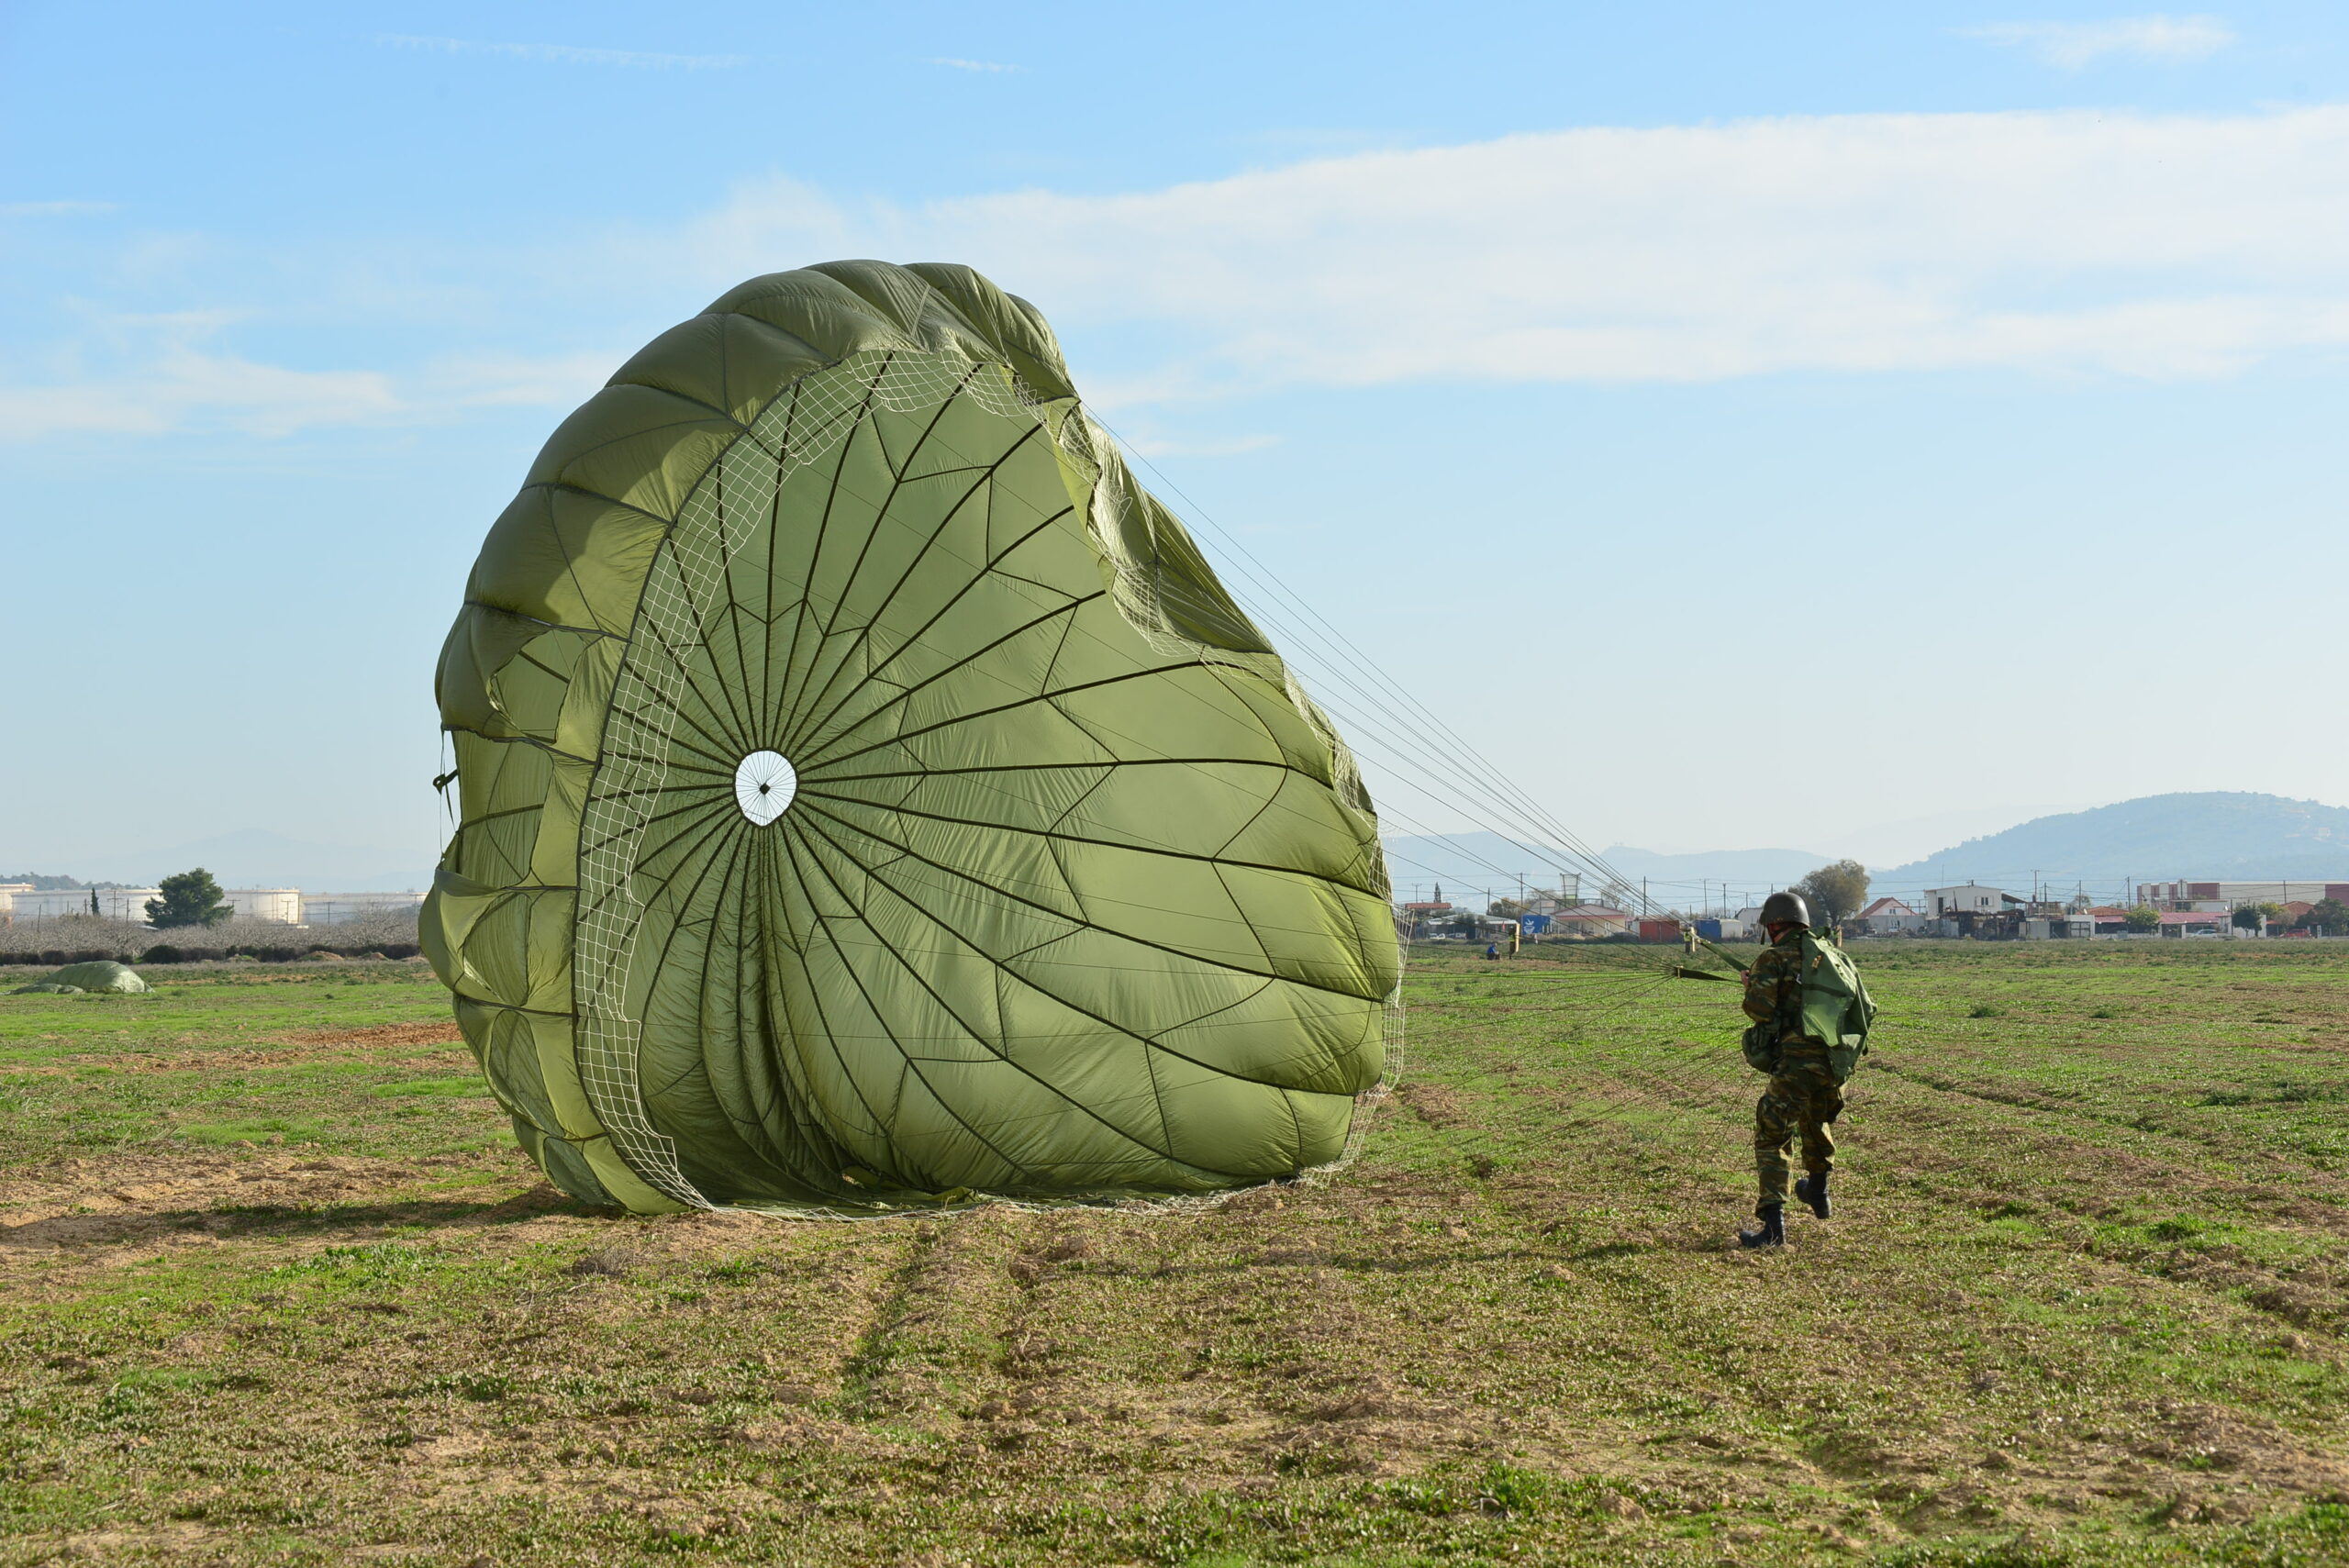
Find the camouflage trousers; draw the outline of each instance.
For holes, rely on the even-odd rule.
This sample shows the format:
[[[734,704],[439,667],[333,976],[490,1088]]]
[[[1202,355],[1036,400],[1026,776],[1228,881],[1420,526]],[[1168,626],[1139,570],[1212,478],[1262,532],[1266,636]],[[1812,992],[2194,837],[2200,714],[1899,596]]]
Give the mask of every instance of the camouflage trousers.
[[[1799,1135],[1806,1173],[1823,1176],[1832,1171],[1835,1144],[1831,1126],[1843,1109],[1843,1095],[1830,1072],[1824,1050],[1784,1049],[1776,1067],[1757,1104],[1754,1144],[1761,1208],[1786,1204],[1789,1195],[1791,1144]]]

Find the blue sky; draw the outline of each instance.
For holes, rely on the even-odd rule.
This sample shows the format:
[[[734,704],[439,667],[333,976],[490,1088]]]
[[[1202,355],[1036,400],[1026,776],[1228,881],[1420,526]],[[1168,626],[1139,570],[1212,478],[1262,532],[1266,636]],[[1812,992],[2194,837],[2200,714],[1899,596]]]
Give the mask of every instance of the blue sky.
[[[2345,803],[2349,749],[2326,696],[2349,550],[2338,518],[2349,283],[2349,28],[2335,7],[2266,6],[2200,14],[1940,5],[763,6],[11,5],[0,17],[0,439],[11,642],[0,869],[70,870],[247,828],[358,848],[420,871],[438,848],[431,665],[474,550],[548,430],[636,346],[745,275],[841,256],[971,261],[1047,311],[1097,411],[1202,510],[1586,839],[1673,851],[1776,844],[1904,859],[1999,817],[2175,789],[2251,788]],[[1464,824],[1373,762],[1408,827]]]

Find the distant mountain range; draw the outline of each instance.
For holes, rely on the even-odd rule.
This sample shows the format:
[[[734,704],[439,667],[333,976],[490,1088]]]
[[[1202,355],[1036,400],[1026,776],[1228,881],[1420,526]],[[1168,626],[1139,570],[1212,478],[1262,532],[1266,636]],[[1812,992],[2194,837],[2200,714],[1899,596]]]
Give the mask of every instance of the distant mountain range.
[[[2123,881],[2318,879],[2349,880],[2349,809],[2257,793],[2204,792],[2157,795],[2037,818],[1891,868],[1871,867],[1876,890],[1909,896],[1923,888],[1974,881],[2021,892],[2038,880],[2067,892],[2077,883],[2098,898],[2120,896]],[[1386,840],[1397,895],[1424,897],[1439,881],[1455,904],[1515,894],[1520,872],[1529,887],[1556,887],[1559,866],[1574,863],[1561,852],[1531,844],[1522,849],[1493,832],[1470,831],[1453,835],[1397,837]],[[1789,884],[1836,856],[1812,851],[1774,849],[1668,855],[1617,845],[1603,851],[1604,858],[1635,884],[1644,876],[1657,903],[1685,907],[1721,898],[1705,884],[1727,884],[1742,897]],[[1582,892],[1595,897],[1600,889],[1586,875]]]
[[[2038,878],[2061,889],[2083,882],[2096,897],[2116,896],[2122,881],[2311,879],[2349,880],[2349,808],[2247,792],[2205,792],[2158,795],[2039,817],[1891,868],[1871,867],[1876,889],[1908,895],[1924,887],[1975,881],[2022,891]],[[299,840],[269,830],[250,829],[156,849],[85,857],[78,864],[36,863],[47,858],[0,852],[0,860],[35,871],[147,886],[161,876],[203,864],[226,886],[296,886],[312,893],[427,888],[430,883],[429,848],[412,863],[379,850]],[[1518,887],[1555,888],[1570,857],[1530,841],[1525,849],[1495,833],[1478,830],[1442,836],[1399,836],[1385,840],[1397,895],[1426,897],[1439,882],[1454,903],[1516,894]],[[1657,902],[1685,907],[1719,901],[1723,883],[1741,897],[1790,884],[1836,855],[1797,849],[1757,849],[1670,855],[1616,844],[1603,857],[1635,884],[1645,877]],[[1582,892],[1596,898],[1601,888],[1586,875]]]
[[[2012,889],[2030,886],[2034,873],[2054,884],[2108,883],[2205,879],[2218,880],[2349,879],[2349,809],[2263,794],[2204,791],[2143,797],[2089,810],[2043,817],[1878,873],[1877,882],[1900,889],[1974,881]]]

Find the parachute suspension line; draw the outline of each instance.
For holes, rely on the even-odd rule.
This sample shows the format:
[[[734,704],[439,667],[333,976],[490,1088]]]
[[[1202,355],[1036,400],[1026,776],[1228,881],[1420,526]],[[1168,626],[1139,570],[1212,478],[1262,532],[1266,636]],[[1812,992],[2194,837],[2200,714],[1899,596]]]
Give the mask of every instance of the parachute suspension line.
[[[443,725],[440,733],[440,771],[434,780],[434,790],[439,796],[444,821],[444,830],[441,836],[440,851],[444,856],[450,843],[455,837],[458,826],[455,806],[448,793],[448,785],[457,778],[457,773],[452,761],[452,744],[448,728]]]
[[[1614,875],[1613,868],[1555,819],[1431,710],[1390,676],[1308,601],[1286,584],[1234,535],[1206,512],[1147,458],[1134,455],[1192,508],[1244,562],[1244,573],[1295,606],[1306,619],[1293,628],[1326,645],[1343,651],[1348,660],[1331,662],[1330,670],[1359,693],[1363,689],[1346,674],[1349,667],[1372,680],[1402,706],[1402,713],[1382,704],[1383,709],[1411,730],[1423,744],[1431,742],[1428,734],[1412,722],[1414,716],[1453,747],[1476,761],[1520,809],[1592,868]],[[1439,757],[1452,754],[1436,746]],[[1363,691],[1364,696],[1376,702],[1373,694]]]
[[[1165,474],[1109,427],[1101,425],[1140,465],[1147,469],[1222,541],[1235,569],[1261,591],[1251,609],[1281,632],[1295,662],[1316,665],[1315,674],[1353,693],[1364,706],[1344,715],[1350,728],[1369,731],[1382,742],[1389,767],[1407,762],[1422,782],[1444,774],[1448,803],[1520,851],[1557,871],[1590,874],[1639,902],[1643,912],[1653,912],[1653,903],[1636,892],[1636,885],[1379,666]],[[1445,803],[1428,784],[1405,780],[1431,799]],[[1556,853],[1524,840],[1550,839]],[[1386,721],[1385,727],[1369,723],[1364,709]],[[1473,774],[1458,761],[1464,757],[1480,770]],[[1296,617],[1281,609],[1280,601],[1297,607]],[[1470,857],[1496,871],[1482,856]],[[1380,815],[1401,815],[1382,806]]]
[[[1374,663],[1306,601],[1282,583],[1236,539],[1147,459],[1135,456],[1190,506],[1242,560],[1234,564],[1261,587],[1295,604],[1309,620],[1300,625],[1272,610],[1265,618],[1282,626],[1291,641],[1310,651],[1317,642],[1331,650],[1316,662],[1326,662],[1327,673],[1409,734],[1422,756],[1431,756],[1445,763],[1463,751],[1483,764],[1486,779],[1499,782],[1506,793],[1497,804],[1514,807],[1520,823],[1530,818],[1538,831],[1526,836],[1545,836],[1562,841],[1572,858],[1606,879],[1628,887],[1628,881],[1479,754],[1475,748]],[[1356,670],[1375,681],[1451,742],[1449,748],[1437,742],[1418,721],[1351,677]],[[1555,858],[1505,833],[1498,833],[1520,849],[1555,866]]]

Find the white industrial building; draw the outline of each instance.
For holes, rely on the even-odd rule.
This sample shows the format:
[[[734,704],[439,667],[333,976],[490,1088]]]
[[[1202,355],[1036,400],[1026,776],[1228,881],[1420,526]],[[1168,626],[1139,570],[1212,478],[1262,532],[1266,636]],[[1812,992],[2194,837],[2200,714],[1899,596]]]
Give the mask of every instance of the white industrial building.
[[[412,912],[419,909],[426,895],[413,890],[397,892],[362,892],[306,895],[302,897],[302,921],[310,926],[346,924],[378,915]]]
[[[412,912],[419,907],[425,895],[416,891],[344,893],[306,895],[295,888],[224,888],[224,899],[236,918],[290,926],[348,924],[377,914]],[[0,884],[0,924],[23,925],[92,914],[92,888],[36,889],[28,884]],[[96,889],[97,914],[103,917],[144,925],[149,923],[145,904],[162,895],[159,887]]]
[[[34,889],[26,884],[9,884],[0,891],[0,914],[8,923],[20,925],[91,914],[94,890],[87,888]],[[146,902],[161,896],[159,887],[98,889],[95,891],[99,917],[141,924],[147,923]]]
[[[286,888],[224,889],[224,895],[236,917],[295,926],[304,924],[304,896],[299,889]]]

